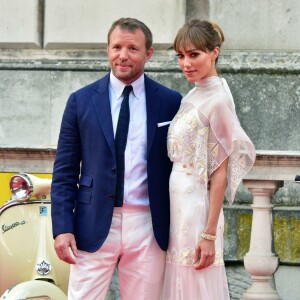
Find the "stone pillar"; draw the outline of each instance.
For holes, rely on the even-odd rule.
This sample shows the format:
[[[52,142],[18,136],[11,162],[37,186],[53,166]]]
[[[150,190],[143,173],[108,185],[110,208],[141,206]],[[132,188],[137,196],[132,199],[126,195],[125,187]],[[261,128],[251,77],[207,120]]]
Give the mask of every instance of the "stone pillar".
[[[252,207],[253,211],[250,247],[249,251],[244,258],[244,264],[245,268],[251,275],[253,282],[252,286],[244,293],[242,299],[245,300],[262,300],[266,299],[271,300],[280,299],[278,294],[272,283],[273,281],[273,275],[279,267],[279,260],[273,248],[273,231],[272,210],[274,206],[271,203],[271,198],[279,188],[283,186],[283,181],[271,180],[257,180],[245,179],[243,182],[253,196],[253,203]]]

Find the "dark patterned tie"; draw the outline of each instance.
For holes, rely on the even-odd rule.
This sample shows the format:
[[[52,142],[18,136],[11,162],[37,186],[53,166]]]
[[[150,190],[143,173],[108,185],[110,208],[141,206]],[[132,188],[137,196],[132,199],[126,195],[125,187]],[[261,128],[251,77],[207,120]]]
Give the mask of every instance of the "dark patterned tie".
[[[119,116],[116,133],[115,138],[116,155],[117,169],[117,181],[115,203],[115,207],[123,207],[124,187],[124,181],[125,159],[125,151],[127,140],[129,124],[130,117],[129,102],[129,95],[132,90],[132,85],[128,85],[124,87],[123,93],[124,97],[121,106]]]

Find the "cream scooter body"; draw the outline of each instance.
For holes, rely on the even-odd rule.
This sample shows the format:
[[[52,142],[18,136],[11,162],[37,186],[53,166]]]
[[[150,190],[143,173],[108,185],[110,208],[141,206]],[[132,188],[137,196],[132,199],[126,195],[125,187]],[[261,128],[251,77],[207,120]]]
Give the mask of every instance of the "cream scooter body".
[[[69,265],[59,260],[56,255],[54,248],[54,243],[52,235],[51,214],[51,201],[49,196],[51,180],[40,179],[27,174],[34,182],[35,187],[40,185],[38,189],[32,188],[32,193],[28,193],[31,198],[24,200],[20,200],[17,196],[24,195],[19,191],[13,198],[0,208],[0,296],[0,300],[33,299],[43,299],[62,300],[67,299],[67,289],[69,273]],[[19,188],[26,188],[23,181]],[[32,199],[34,193],[37,199]]]

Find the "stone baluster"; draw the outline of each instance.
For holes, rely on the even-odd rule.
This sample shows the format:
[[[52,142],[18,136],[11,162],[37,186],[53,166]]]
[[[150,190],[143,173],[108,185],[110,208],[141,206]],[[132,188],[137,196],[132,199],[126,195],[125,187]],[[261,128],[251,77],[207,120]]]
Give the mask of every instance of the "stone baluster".
[[[271,198],[279,188],[283,186],[283,181],[275,180],[267,180],[245,179],[243,182],[253,196],[253,202],[252,206],[253,211],[250,247],[249,251],[244,258],[244,264],[245,268],[251,275],[253,282],[251,287],[243,294],[242,299],[245,300],[262,300],[266,299],[271,300],[280,298],[272,283],[274,279],[273,275],[278,268],[279,264],[278,256],[272,251],[274,251],[272,211],[274,205],[271,204]]]

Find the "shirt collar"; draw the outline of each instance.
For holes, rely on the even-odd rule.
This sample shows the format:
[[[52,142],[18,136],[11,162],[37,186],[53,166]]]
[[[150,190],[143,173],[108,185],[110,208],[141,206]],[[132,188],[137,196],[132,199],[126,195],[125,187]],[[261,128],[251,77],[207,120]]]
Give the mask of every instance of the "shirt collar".
[[[111,87],[117,99],[119,99],[122,95],[124,88],[126,85],[125,83],[121,81],[111,72],[110,73],[110,81]],[[139,99],[144,88],[144,74],[142,74],[138,79],[131,83],[131,84],[133,88],[133,93],[136,98]]]

